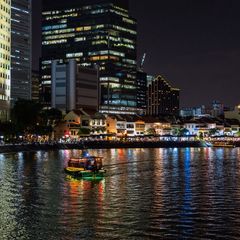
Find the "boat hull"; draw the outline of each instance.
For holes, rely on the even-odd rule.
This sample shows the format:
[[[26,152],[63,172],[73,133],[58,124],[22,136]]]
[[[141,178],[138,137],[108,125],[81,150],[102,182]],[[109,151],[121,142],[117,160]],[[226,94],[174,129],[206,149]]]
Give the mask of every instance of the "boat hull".
[[[70,168],[68,167],[64,169],[66,173],[74,177],[79,178],[85,179],[88,180],[94,180],[103,179],[105,176],[106,171],[104,170],[100,170],[96,172],[91,171],[87,170],[80,169],[74,168]]]

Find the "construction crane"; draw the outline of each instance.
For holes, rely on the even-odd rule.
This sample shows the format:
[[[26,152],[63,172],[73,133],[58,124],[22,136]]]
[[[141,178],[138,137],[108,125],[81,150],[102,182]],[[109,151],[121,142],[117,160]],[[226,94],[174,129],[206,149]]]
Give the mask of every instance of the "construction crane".
[[[145,61],[146,57],[146,53],[144,53],[142,59],[140,66],[140,70],[143,70],[143,68]]]

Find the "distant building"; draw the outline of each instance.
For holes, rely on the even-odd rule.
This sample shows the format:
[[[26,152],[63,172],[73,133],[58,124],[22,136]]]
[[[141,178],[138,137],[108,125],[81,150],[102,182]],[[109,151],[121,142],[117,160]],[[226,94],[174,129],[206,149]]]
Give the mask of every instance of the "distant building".
[[[202,107],[194,107],[182,108],[180,111],[180,116],[183,117],[197,117],[204,116],[205,114],[205,106],[200,106]]]
[[[0,60],[0,121],[5,121],[9,119],[10,101],[11,84],[10,79],[11,71],[10,73],[11,63],[11,1],[9,0],[0,0],[1,7],[0,10],[0,21],[1,29]]]
[[[212,106],[212,114],[210,114],[214,117],[217,117],[225,115],[224,114],[224,105],[218,101],[213,101]]]
[[[39,102],[39,72],[37,71],[32,71],[32,79],[31,88],[32,86],[31,95],[31,99],[35,101]]]
[[[30,100],[32,96],[31,94],[32,86],[31,88],[32,58],[32,21],[31,23],[32,13],[31,0],[12,0],[11,13],[11,100],[15,101],[18,99],[26,99]]]
[[[158,117],[145,116],[143,119],[143,120],[145,123],[145,134],[148,135],[155,134],[163,136],[164,135],[170,135],[171,133],[171,123],[167,121],[164,119],[156,118]]]
[[[71,60],[66,64],[61,64],[57,61],[53,61],[52,66],[52,99],[51,103],[52,107],[62,110],[63,112],[67,112],[72,110],[85,109],[92,109],[96,111],[98,110],[99,100],[99,95],[98,78],[97,69],[84,68],[77,64],[75,60]]]
[[[240,103],[238,106],[237,105],[233,111],[225,111],[224,113],[224,117],[227,119],[238,119],[236,120],[240,121]]]
[[[186,121],[183,126],[188,132],[191,135],[198,135],[203,134],[201,135],[206,136],[208,135],[210,130],[212,129],[216,129],[217,125],[218,124],[211,119],[212,118],[208,119],[204,119],[200,118],[201,119],[191,119],[190,121]]]
[[[178,116],[179,114],[179,96],[180,90],[176,88],[171,87],[171,86],[167,80],[161,76],[159,76],[149,84],[147,94],[147,101],[148,99],[147,108],[147,115],[152,116],[163,116],[161,115]]]
[[[138,114],[143,115],[147,114],[146,113],[147,103],[147,75],[146,73],[142,71],[138,71],[137,74],[137,110]]]
[[[55,0],[43,0],[42,25],[42,47],[41,76],[42,102],[47,105],[50,105],[51,99],[51,62],[54,60],[59,60],[66,64],[71,59],[75,59],[80,66],[92,68],[96,65],[99,66],[100,94],[100,110],[102,113],[123,114],[136,114],[137,110],[137,101],[136,97],[137,89],[136,79],[137,65],[136,43],[137,39],[137,24],[135,19],[130,16],[128,4],[129,0]]]

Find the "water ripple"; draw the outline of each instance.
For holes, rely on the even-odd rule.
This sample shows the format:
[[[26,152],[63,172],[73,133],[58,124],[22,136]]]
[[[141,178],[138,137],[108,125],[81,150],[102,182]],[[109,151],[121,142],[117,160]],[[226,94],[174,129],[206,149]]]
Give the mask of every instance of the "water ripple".
[[[64,174],[63,169],[69,157],[79,155],[81,151],[75,150],[71,151],[24,153],[0,155],[0,240],[17,239],[47,239],[52,240],[60,239],[64,240],[79,239],[165,239],[240,239],[240,189],[239,185],[240,175],[240,149],[208,149],[127,149],[91,150],[91,154],[104,156],[107,175],[103,181],[97,182],[91,182],[72,179]]]

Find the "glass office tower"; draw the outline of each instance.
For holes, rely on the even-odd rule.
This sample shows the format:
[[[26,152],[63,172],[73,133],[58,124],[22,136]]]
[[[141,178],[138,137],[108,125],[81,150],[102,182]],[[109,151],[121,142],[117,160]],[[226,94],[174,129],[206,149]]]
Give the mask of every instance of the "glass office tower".
[[[58,60],[63,63],[69,61],[69,59],[76,59],[78,63],[82,66],[98,68],[99,72],[100,98],[100,111],[106,113],[135,114],[137,109],[137,101],[136,94],[137,90],[136,77],[136,57],[136,43],[137,37],[136,22],[129,14],[128,1],[124,0],[76,0],[60,1],[43,0],[42,39],[41,81],[42,101],[46,105],[50,105],[51,99],[51,64],[52,60]]]
[[[9,119],[10,101],[10,89],[11,91],[10,77],[11,49],[11,1],[9,0],[0,0],[0,26],[1,24],[0,33],[1,42],[0,45],[0,121],[5,121]]]
[[[31,68],[32,42],[31,44],[32,39],[31,37],[32,33],[31,14],[31,0],[12,0],[11,3],[11,100],[15,101],[18,99],[31,99]]]

